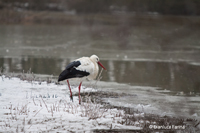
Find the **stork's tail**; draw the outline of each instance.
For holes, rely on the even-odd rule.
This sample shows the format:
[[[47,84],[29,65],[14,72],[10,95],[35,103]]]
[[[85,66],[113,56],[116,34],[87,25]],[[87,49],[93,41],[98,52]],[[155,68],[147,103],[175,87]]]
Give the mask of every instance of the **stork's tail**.
[[[66,70],[62,71],[60,75],[59,74],[58,82],[61,81],[62,81],[68,78],[69,70],[65,69]]]

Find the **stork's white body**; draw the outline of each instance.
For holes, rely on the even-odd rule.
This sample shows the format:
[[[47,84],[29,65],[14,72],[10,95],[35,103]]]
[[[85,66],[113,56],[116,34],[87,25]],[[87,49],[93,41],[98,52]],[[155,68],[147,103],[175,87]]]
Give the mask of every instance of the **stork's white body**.
[[[75,60],[76,61],[80,61],[81,65],[76,68],[77,70],[84,71],[88,72],[90,74],[87,76],[85,76],[81,78],[75,78],[75,80],[82,81],[87,80],[85,79],[89,80],[93,80],[97,77],[99,69],[97,62],[93,61],[90,57],[83,57]]]
[[[99,62],[99,58],[95,55],[90,56],[92,57],[83,57],[75,60],[69,64],[67,66],[65,70],[59,75],[58,82],[63,80],[67,79],[68,86],[70,91],[70,96],[73,101],[73,99],[71,90],[68,79],[71,79],[80,81],[79,88],[79,104],[80,102],[80,91],[82,82],[87,79],[90,80],[92,80],[96,78],[98,74],[99,69],[98,64],[103,68],[106,70],[104,66]]]

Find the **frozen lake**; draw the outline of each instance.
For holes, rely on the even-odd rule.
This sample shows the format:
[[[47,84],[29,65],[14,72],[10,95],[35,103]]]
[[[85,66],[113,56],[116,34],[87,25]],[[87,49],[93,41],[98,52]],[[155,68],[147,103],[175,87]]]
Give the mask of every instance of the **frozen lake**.
[[[0,25],[0,67],[2,67],[4,73],[17,73],[26,72],[31,69],[34,74],[38,74],[56,79],[58,75],[65,67],[72,60],[82,56],[89,56],[94,53],[99,56],[102,63],[108,70],[103,72],[101,81],[97,83],[101,90],[114,92],[131,94],[133,96],[129,96],[118,98],[106,98],[105,101],[117,106],[124,106],[129,107],[150,113],[158,113],[161,115],[172,115],[196,118],[200,120],[200,109],[199,105],[200,101],[200,42],[199,38],[200,32],[200,27],[197,22],[196,18],[189,18],[179,17],[174,21],[168,18],[154,18],[146,22],[141,23],[135,20],[132,24],[122,20],[121,25],[103,25],[99,24],[63,26],[59,25],[28,25],[24,26],[18,25]],[[162,21],[166,23],[159,23]],[[167,19],[165,21],[161,19]]]

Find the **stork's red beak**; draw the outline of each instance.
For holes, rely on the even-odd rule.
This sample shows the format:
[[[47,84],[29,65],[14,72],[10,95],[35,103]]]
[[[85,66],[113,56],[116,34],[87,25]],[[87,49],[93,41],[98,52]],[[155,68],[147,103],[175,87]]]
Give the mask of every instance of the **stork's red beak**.
[[[98,63],[102,68],[106,70],[106,69],[99,61]]]

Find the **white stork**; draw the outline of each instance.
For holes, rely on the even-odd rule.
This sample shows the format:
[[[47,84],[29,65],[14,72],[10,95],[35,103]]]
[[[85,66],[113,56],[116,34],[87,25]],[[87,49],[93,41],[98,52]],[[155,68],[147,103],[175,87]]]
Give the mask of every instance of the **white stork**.
[[[69,79],[70,79],[74,78],[79,81],[80,81],[79,88],[79,104],[81,103],[80,94],[81,85],[84,80],[89,79],[87,80],[92,80],[96,78],[98,74],[99,69],[98,64],[104,69],[106,70],[106,69],[99,61],[99,60],[98,56],[94,55],[90,56],[92,57],[84,57],[77,59],[72,62],[68,64],[64,71],[63,70],[59,76],[58,81],[58,82],[67,79],[68,86],[70,91],[70,97],[73,102],[73,98],[69,82],[68,78]]]

